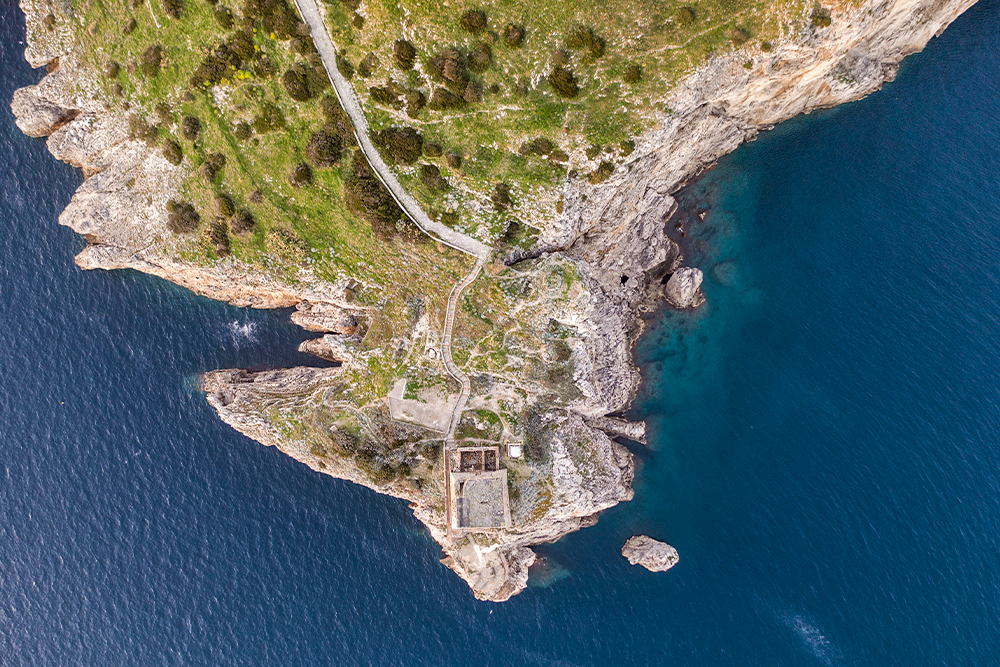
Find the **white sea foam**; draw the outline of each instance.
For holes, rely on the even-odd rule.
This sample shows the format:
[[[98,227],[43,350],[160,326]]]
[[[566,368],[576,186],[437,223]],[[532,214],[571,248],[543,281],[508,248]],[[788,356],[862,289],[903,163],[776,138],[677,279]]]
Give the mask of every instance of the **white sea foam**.
[[[241,323],[237,321],[232,321],[228,326],[234,345],[238,349],[246,342],[252,343],[257,342],[257,323],[253,322],[249,322]]]

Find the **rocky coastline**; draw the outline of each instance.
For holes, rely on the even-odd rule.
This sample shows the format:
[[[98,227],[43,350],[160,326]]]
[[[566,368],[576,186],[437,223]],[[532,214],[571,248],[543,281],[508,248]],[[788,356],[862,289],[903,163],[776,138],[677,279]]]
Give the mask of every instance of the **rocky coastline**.
[[[352,355],[341,343],[358,326],[359,308],[350,301],[350,281],[325,282],[303,267],[293,276],[267,273],[228,258],[206,266],[183,258],[166,226],[166,206],[180,188],[186,172],[143,143],[128,138],[127,120],[104,104],[95,74],[84,67],[69,35],[48,31],[41,25],[51,6],[35,0],[21,0],[28,27],[26,60],[49,71],[39,84],[16,91],[11,106],[19,127],[31,137],[45,137],[51,154],[81,169],[86,179],[58,220],[89,241],[75,261],[84,270],[129,268],[155,275],[211,298],[257,308],[295,307],[294,322],[323,336],[303,344],[306,351],[345,364],[338,369],[300,368],[252,373],[235,369],[209,372],[203,380],[208,399],[224,421],[262,444],[274,446],[314,469],[406,500],[445,551],[443,562],[464,578],[479,598],[502,601],[524,589],[534,554],[529,548],[595,523],[598,513],[632,497],[632,456],[613,437],[642,441],[642,429],[607,416],[627,411],[641,379],[632,359],[632,347],[642,331],[641,314],[653,311],[662,296],[679,309],[701,305],[701,271],[684,265],[679,249],[664,231],[677,205],[672,195],[689,180],[759,132],[796,115],[860,99],[894,78],[901,59],[920,50],[972,4],[974,0],[876,0],[833,10],[832,27],[810,30],[757,55],[749,70],[741,54],[718,54],[664,97],[664,111],[654,128],[637,138],[635,153],[599,186],[580,180],[567,181],[563,214],[540,234],[537,257],[556,256],[572,261],[583,281],[582,316],[577,325],[577,366],[572,381],[585,397],[573,410],[553,409],[545,415],[554,499],[543,515],[493,535],[489,545],[453,543],[446,530],[439,492],[395,482],[375,485],[350,462],[332,466],[319,458],[306,442],[276,428],[267,411],[297,414],[314,409],[338,383]],[[587,465],[579,443],[586,444]]]

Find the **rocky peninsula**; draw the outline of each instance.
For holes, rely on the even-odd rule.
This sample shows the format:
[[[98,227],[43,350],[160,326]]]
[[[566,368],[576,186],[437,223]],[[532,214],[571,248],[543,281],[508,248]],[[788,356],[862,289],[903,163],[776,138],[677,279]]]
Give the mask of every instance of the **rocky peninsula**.
[[[97,0],[20,0],[27,22],[27,61],[48,71],[38,84],[17,91],[11,105],[19,127],[31,137],[45,137],[51,154],[81,169],[86,178],[59,219],[89,242],[76,260],[81,269],[135,269],[238,306],[293,309],[293,322],[318,335],[301,348],[338,366],[263,371],[223,370],[206,373],[202,386],[221,419],[250,438],[277,448],[313,469],[405,500],[445,552],[442,562],[467,581],[477,598],[501,602],[524,589],[534,557],[530,547],[594,524],[602,511],[632,497],[633,457],[617,439],[644,440],[643,426],[621,420],[641,381],[630,355],[646,314],[663,298],[678,309],[701,305],[701,270],[685,266],[678,245],[668,234],[676,190],[724,155],[784,119],[865,97],[893,78],[903,57],[920,50],[975,0],[873,0],[821,5],[776,3],[748,8],[760,21],[682,6],[670,23],[663,53],[685,51],[705,34],[723,37],[668,73],[657,64],[614,61],[635,36],[615,22],[570,26],[549,60],[529,59],[546,75],[506,81],[499,55],[525,59],[533,38],[528,18],[500,17],[470,6],[439,39],[466,42],[434,53],[430,38],[398,19],[407,34],[377,53],[379,13],[361,1],[326,5],[255,0],[238,9],[196,0],[146,0],[109,8]],[[473,132],[478,104],[499,123],[519,112],[507,96],[521,105],[564,109],[565,132],[541,138],[533,126],[460,148],[450,126]],[[620,65],[619,77],[643,100],[612,123],[635,133],[618,143],[590,144],[601,130],[574,120],[576,99],[598,119],[605,113],[601,84]],[[365,149],[372,143],[413,202],[402,201]],[[361,127],[351,113],[352,94],[371,127]],[[460,237],[483,252],[468,254],[448,239]],[[326,39],[338,50],[333,64],[322,53]]]

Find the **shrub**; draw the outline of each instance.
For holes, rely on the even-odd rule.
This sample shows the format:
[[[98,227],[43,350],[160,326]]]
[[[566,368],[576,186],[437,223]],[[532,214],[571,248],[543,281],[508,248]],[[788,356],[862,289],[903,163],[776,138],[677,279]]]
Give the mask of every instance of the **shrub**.
[[[420,166],[420,179],[423,184],[430,188],[438,190],[443,190],[448,188],[448,182],[441,176],[439,168],[434,165],[424,164]]]
[[[549,159],[557,163],[566,163],[569,159],[569,155],[564,151],[560,149],[556,148],[549,155]]]
[[[368,78],[372,76],[378,67],[378,60],[374,53],[370,52],[360,61],[356,72],[363,78]]]
[[[557,147],[552,141],[544,137],[540,137],[533,140],[523,143],[517,151],[522,155],[532,155],[543,156],[549,154]]]
[[[393,56],[399,68],[405,71],[413,69],[417,53],[415,47],[408,41],[404,39],[400,39],[395,42],[393,46]]]
[[[557,66],[548,77],[548,81],[555,91],[561,96],[567,98],[575,98],[579,92],[579,87],[578,82],[571,70]]]
[[[564,49],[557,49],[552,53],[551,60],[552,65],[556,67],[565,67],[570,63],[571,57],[569,53]]]
[[[406,92],[405,97],[407,112],[411,117],[415,117],[418,112],[427,105],[427,98],[423,92],[418,90],[410,90]]]
[[[341,138],[331,131],[325,129],[314,133],[311,137],[305,149],[306,156],[310,163],[317,168],[332,167],[340,160],[342,149],[342,143]]]
[[[257,115],[254,117],[252,125],[254,130],[259,134],[263,134],[283,128],[285,125],[285,119],[279,107],[273,103],[269,102],[265,102],[261,107]]]
[[[465,103],[464,99],[454,94],[446,88],[439,87],[434,90],[428,103],[428,108],[435,110],[442,110],[451,109],[463,106]]]
[[[483,73],[488,69],[492,61],[492,50],[490,46],[487,42],[483,41],[478,43],[469,55],[468,64],[471,69],[478,73]]]
[[[106,77],[112,79],[117,78],[120,72],[120,64],[112,60],[106,64],[104,69],[104,73]]]
[[[595,171],[588,175],[588,182],[595,185],[604,181],[614,172],[614,164],[608,161],[602,161]]]
[[[202,129],[202,125],[200,120],[197,116],[188,115],[183,118],[181,125],[181,132],[184,138],[194,142],[197,139]]]
[[[233,232],[238,235],[242,235],[250,232],[254,230],[256,225],[255,219],[252,213],[246,209],[240,209],[230,220],[229,224]]]
[[[183,4],[183,0],[162,0],[163,9],[168,16],[173,19],[180,19],[184,8]]]
[[[832,21],[830,10],[817,5],[813,10],[810,16],[811,24],[814,27],[828,27],[831,25]]]
[[[743,45],[751,36],[749,31],[743,27],[735,27],[730,34],[730,40],[734,46],[739,47]]]
[[[209,224],[202,229],[202,240],[206,246],[220,256],[227,256],[230,252],[230,241],[228,231],[228,226],[225,220],[217,217]]]
[[[298,188],[311,184],[313,180],[313,171],[306,162],[299,162],[291,171],[288,178],[289,182],[293,187]]]
[[[158,128],[147,123],[141,116],[133,114],[129,118],[129,137],[134,140],[139,140],[145,142],[148,146],[152,147],[156,145],[158,138]]]
[[[377,104],[394,108],[401,107],[401,102],[398,95],[393,92],[389,87],[379,87],[369,87],[369,93],[373,101]]]
[[[470,9],[465,11],[460,18],[460,24],[463,29],[473,34],[481,34],[487,27],[487,17],[484,11],[480,10],[474,10]]]
[[[183,159],[183,154],[182,149],[179,143],[172,139],[168,139],[164,143],[162,150],[164,157],[173,165],[179,165]]]
[[[277,70],[277,67],[273,60],[268,56],[263,56],[256,60],[253,66],[253,70],[255,75],[260,78],[265,79],[269,78],[275,74]]]
[[[294,100],[301,102],[308,101],[311,97],[307,81],[305,76],[300,69],[294,67],[286,71],[282,78],[282,82],[288,95]]]
[[[240,122],[235,125],[233,133],[238,139],[243,140],[250,139],[253,135],[253,129],[249,123],[245,122]]]
[[[162,101],[156,104],[154,108],[156,114],[159,120],[160,124],[169,124],[173,119],[173,113],[169,105]]]
[[[200,217],[193,205],[188,202],[174,200],[170,200],[166,206],[168,213],[168,228],[175,233],[191,233],[197,228],[200,222]]]
[[[605,40],[594,32],[592,28],[578,24],[572,26],[566,37],[565,41],[566,47],[577,50],[586,48],[589,59],[595,60],[603,56],[606,48]]]
[[[49,13],[43,18],[42,23],[45,28],[50,31],[54,30],[56,26],[56,19],[53,13]]]
[[[493,193],[491,195],[491,200],[495,209],[500,212],[507,210],[513,203],[510,193],[510,186],[506,183],[497,183],[494,187]]]
[[[234,18],[231,10],[227,7],[222,6],[215,9],[213,13],[215,19],[218,25],[225,31],[232,29],[234,22]]]
[[[262,193],[258,190],[254,189],[248,196],[248,199],[255,204],[261,204],[263,200]]]
[[[327,121],[325,129],[337,135],[341,141],[342,147],[354,144],[355,140],[353,125],[346,113],[341,106],[338,99],[332,96],[328,96],[323,99],[321,103],[322,109]]]
[[[353,78],[355,71],[354,67],[350,61],[340,53],[337,53],[336,60],[337,68],[344,77],[349,80]]]
[[[523,43],[526,34],[524,26],[519,25],[512,23],[508,23],[505,27],[503,33],[503,39],[508,46],[515,47],[520,47]]]
[[[302,263],[307,254],[308,248],[303,240],[293,231],[282,229],[272,229],[266,234],[265,243],[269,251],[274,253],[293,263],[298,264]]]
[[[214,181],[219,172],[224,168],[226,161],[224,154],[220,153],[211,153],[206,158],[202,168],[202,175],[210,182]]]
[[[295,36],[299,20],[295,11],[286,0],[246,0],[243,13],[249,23],[257,23],[265,34],[272,33],[282,39],[289,39]]]
[[[380,149],[388,154],[397,164],[414,164],[420,156],[422,151],[423,139],[422,135],[414,129],[409,127],[393,127],[374,133],[372,137],[373,143]]]
[[[692,7],[686,6],[678,10],[677,21],[680,26],[685,27],[692,25],[696,20],[697,16],[695,11]]]
[[[766,40],[761,42],[761,47],[762,51],[767,52],[768,52],[772,51],[773,47],[772,43]]]
[[[440,144],[433,143],[429,143],[425,142],[423,145],[423,154],[427,157],[441,157],[443,153],[443,150]]]
[[[623,76],[623,79],[626,83],[633,84],[639,83],[642,79],[643,69],[641,66],[635,63],[631,63],[626,66]]]
[[[123,35],[128,35],[132,33],[137,27],[137,22],[135,18],[130,18],[126,24],[122,29]]]
[[[374,175],[360,150],[356,150],[352,157],[350,169],[344,180],[344,197],[347,208],[368,221],[376,235],[383,239],[388,239],[406,227],[400,224],[402,212],[391,195]]]
[[[163,50],[161,44],[154,44],[144,50],[140,57],[139,69],[148,77],[155,77],[159,72],[162,65],[163,55]]]
[[[626,157],[630,155],[635,151],[636,145],[634,140],[623,140],[619,145],[621,151],[621,155]]]
[[[230,194],[223,192],[215,194],[215,205],[217,214],[225,218],[228,218],[235,214],[236,208],[235,202]]]
[[[445,156],[447,164],[450,168],[455,169],[459,169],[462,164],[462,156],[454,152],[450,152]]]
[[[482,100],[482,92],[480,84],[474,81],[470,81],[466,86],[464,91],[461,97],[468,103],[476,103]]]

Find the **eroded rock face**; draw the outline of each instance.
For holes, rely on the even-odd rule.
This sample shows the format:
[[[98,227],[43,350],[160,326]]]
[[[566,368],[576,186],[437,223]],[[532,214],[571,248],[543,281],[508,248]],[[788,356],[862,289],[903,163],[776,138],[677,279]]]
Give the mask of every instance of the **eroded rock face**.
[[[679,269],[673,273],[666,284],[664,291],[664,296],[671,305],[679,309],[696,308],[705,302],[705,298],[700,289],[704,276],[700,269],[689,267]]]
[[[672,568],[679,560],[679,555],[676,549],[668,544],[653,539],[644,535],[629,537],[622,549],[622,555],[627,558],[632,565],[641,565],[652,572],[661,572]]]
[[[43,137],[48,136],[77,117],[80,113],[78,109],[68,108],[50,100],[40,93],[37,86],[30,86],[15,91],[11,104],[11,109],[15,117],[15,121],[20,130],[31,137]]]

